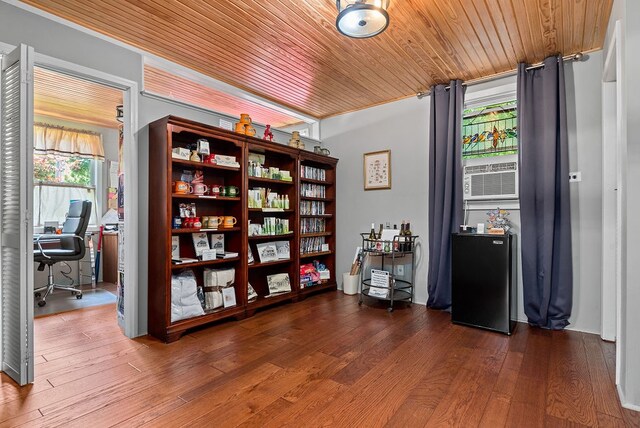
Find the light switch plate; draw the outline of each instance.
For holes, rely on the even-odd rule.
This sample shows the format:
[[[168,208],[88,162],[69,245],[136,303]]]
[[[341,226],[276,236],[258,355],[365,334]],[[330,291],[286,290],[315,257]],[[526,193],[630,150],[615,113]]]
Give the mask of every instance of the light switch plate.
[[[581,176],[581,172],[579,171],[577,172],[570,172],[569,174],[570,178],[570,182],[580,182],[582,181]]]

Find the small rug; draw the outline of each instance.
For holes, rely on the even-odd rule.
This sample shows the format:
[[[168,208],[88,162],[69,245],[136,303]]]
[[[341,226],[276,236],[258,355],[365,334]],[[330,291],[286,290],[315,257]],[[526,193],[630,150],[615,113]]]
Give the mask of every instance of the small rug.
[[[46,298],[46,305],[40,308],[37,304],[38,299],[34,297],[34,315],[35,317],[80,309],[90,307],[116,303],[116,296],[110,292],[100,288],[93,289],[87,288],[83,293],[82,299],[77,299],[71,292],[63,290],[56,290]]]

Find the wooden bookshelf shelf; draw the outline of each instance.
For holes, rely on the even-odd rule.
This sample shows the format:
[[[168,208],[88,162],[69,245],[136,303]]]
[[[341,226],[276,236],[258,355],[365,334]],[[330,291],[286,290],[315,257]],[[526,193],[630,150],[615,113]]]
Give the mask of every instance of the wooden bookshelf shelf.
[[[275,235],[257,235],[249,236],[248,239],[251,240],[276,240],[284,238],[290,238],[294,236],[294,232],[290,232],[290,233]]]
[[[250,182],[260,182],[264,183],[277,184],[292,185],[295,183],[292,181],[287,181],[276,179],[249,176],[248,178]]]
[[[210,266],[215,265],[235,262],[241,259],[238,257],[232,257],[234,258],[221,259],[223,258],[207,261],[201,261],[189,263],[176,264],[172,262],[171,269],[173,270],[191,268],[195,267]]]
[[[266,209],[262,208],[248,208],[249,212],[258,212],[266,214],[275,214],[292,213],[296,211],[292,209],[274,209],[274,211],[270,211],[267,207]]]
[[[247,303],[247,310],[253,310],[273,305],[278,303],[296,298],[298,294],[297,292],[292,290],[291,292],[277,294],[272,296],[260,296],[253,300]]]
[[[301,177],[300,180],[302,182],[314,184],[318,184],[328,186],[330,186],[334,183],[327,181],[318,180],[307,178]]]
[[[184,160],[180,159],[172,158],[172,163],[174,164],[197,169],[205,168],[206,169],[213,169],[238,172],[241,171],[241,167],[233,167],[225,166],[214,164]]]
[[[239,197],[213,196],[205,195],[202,196],[189,194],[179,194],[173,193],[171,198],[178,199],[193,199],[205,201],[209,200],[224,201],[239,201],[242,199]]]
[[[326,283],[319,284],[303,288],[300,289],[300,293],[304,295],[322,291],[324,290],[333,289],[335,290],[337,288],[337,284],[335,280],[331,280]]]
[[[253,264],[249,264],[248,267],[250,269],[262,268],[272,266],[285,264],[289,263],[293,260],[291,259],[285,259],[281,260],[276,260],[274,261],[261,263],[255,262]]]
[[[206,229],[183,228],[179,229],[172,229],[171,232],[172,235],[183,234],[198,233],[200,232],[217,233],[236,232],[242,229],[239,227],[235,227],[231,228]]]
[[[300,257],[301,259],[306,258],[321,257],[319,256],[332,255],[333,253],[333,251],[325,251],[321,252],[314,252],[310,253],[300,254]]]
[[[322,201],[329,202],[334,200],[331,198],[310,197],[305,196],[300,196],[301,201],[302,200],[315,201]]]
[[[320,237],[325,236],[323,237],[330,236],[334,233],[330,232],[317,232],[315,233],[304,233],[300,234],[300,238],[305,238]]]
[[[300,217],[303,218],[329,218],[333,217],[333,214],[318,214],[302,215],[301,213]]]

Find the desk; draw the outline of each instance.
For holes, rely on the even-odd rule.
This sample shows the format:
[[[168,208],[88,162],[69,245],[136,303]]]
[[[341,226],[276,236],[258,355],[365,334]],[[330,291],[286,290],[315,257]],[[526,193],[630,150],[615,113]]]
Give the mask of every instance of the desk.
[[[117,284],[118,272],[118,232],[104,232],[103,237],[102,248],[103,260],[102,258],[103,266],[103,281],[108,283]]]

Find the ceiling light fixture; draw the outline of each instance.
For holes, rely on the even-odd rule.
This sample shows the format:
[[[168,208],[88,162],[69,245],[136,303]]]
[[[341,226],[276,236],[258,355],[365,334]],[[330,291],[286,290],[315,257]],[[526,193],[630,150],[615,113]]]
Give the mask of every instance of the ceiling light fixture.
[[[336,26],[339,32],[349,37],[356,38],[369,38],[381,33],[386,29],[389,23],[389,16],[387,12],[390,0],[336,0],[336,6],[339,13],[336,20]]]

